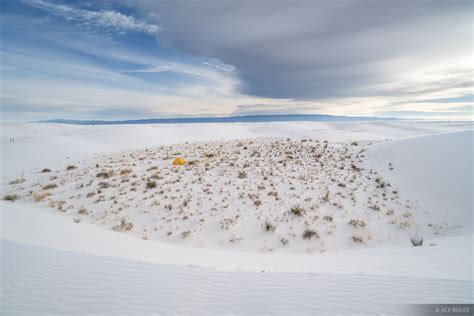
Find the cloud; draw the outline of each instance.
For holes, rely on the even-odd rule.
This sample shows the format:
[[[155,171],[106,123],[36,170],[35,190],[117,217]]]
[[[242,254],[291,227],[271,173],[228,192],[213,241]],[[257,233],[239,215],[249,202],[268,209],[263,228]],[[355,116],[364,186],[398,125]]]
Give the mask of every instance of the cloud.
[[[454,58],[461,58],[464,62],[464,70],[470,69],[472,8],[470,1],[378,1],[373,0],[351,1],[261,1],[243,0],[216,1],[212,0],[194,1],[179,1],[123,0],[127,4],[147,12],[154,11],[161,27],[160,38],[181,50],[191,54],[218,59],[223,63],[233,66],[242,82],[239,88],[244,93],[261,97],[311,99],[378,96],[395,93],[401,95],[403,91],[395,92],[381,88],[398,82],[399,78],[421,68],[428,73],[439,65]],[[423,93],[425,84],[430,86],[431,78],[418,83],[419,94]]]
[[[35,7],[46,11],[56,16],[58,16],[70,21],[76,22],[84,25],[100,27],[121,32],[142,32],[150,34],[154,34],[159,31],[159,27],[154,24],[149,24],[130,16],[125,15],[119,12],[107,10],[95,11],[78,8],[62,4],[58,4],[42,0],[27,0],[24,2]]]

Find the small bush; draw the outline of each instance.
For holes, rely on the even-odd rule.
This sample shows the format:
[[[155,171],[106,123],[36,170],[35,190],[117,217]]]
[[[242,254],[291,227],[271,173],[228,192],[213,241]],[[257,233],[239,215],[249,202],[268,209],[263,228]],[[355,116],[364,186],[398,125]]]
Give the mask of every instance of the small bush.
[[[146,188],[148,189],[152,189],[157,187],[156,181],[148,181],[146,184]]]
[[[106,172],[101,172],[97,173],[96,177],[107,179],[111,177],[114,173],[113,170],[110,170]]]
[[[247,178],[247,176],[246,172],[242,171],[239,171],[238,175],[239,176],[237,177],[242,179],[243,178]]]
[[[106,182],[101,182],[97,185],[99,185],[99,188],[104,189],[106,189],[110,187],[110,184]]]
[[[333,221],[333,217],[329,215],[327,215],[322,218],[325,220],[331,222]]]
[[[365,221],[360,220],[356,219],[351,219],[353,220],[350,220],[348,224],[353,226],[356,227],[365,227],[366,225]]]
[[[77,167],[73,165],[68,165],[70,166],[67,166],[66,170],[69,171],[77,168]]]
[[[133,223],[129,222],[127,222],[125,217],[122,217],[120,221],[120,224],[112,227],[113,230],[116,231],[130,231],[133,227],[134,226]]]
[[[264,226],[266,231],[269,232],[273,232],[277,229],[276,228],[274,225],[267,221]]]
[[[51,196],[51,193],[47,192],[44,193],[36,194],[34,196],[35,201],[38,202],[42,201],[49,196]]]
[[[305,213],[306,212],[304,208],[303,208],[298,205],[294,205],[296,206],[293,206],[290,210],[293,215],[299,216],[303,216]]]
[[[11,185],[13,185],[20,184],[26,182],[26,179],[22,178],[14,180],[8,183]]]
[[[3,199],[6,201],[10,201],[13,202],[19,199],[19,196],[17,195],[5,195]]]
[[[319,239],[319,235],[316,231],[308,229],[306,229],[303,233],[302,237],[304,238],[302,239],[312,239],[314,237],[318,239]]]
[[[46,173],[51,172],[51,169],[46,168],[41,171],[42,173]]]
[[[353,146],[358,146],[358,142],[355,141],[350,144]]]
[[[43,190],[48,190],[52,189],[57,188],[57,185],[55,184],[49,184],[45,186],[44,185]]]
[[[120,175],[126,175],[131,173],[134,171],[130,168],[126,168],[128,169],[122,169],[120,173]]]
[[[352,236],[352,238],[353,242],[358,243],[363,243],[363,238],[359,236],[354,236],[356,235]]]
[[[423,238],[422,237],[414,236],[416,237],[411,237],[410,240],[413,246],[422,246],[423,242]]]

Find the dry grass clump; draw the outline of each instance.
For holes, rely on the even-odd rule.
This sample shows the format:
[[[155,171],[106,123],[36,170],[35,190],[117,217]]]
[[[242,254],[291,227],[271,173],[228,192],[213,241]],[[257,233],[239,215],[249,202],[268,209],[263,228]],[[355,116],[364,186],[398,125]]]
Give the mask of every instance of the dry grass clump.
[[[366,225],[365,221],[357,219],[351,219],[348,224],[353,226],[356,227],[365,227]]]
[[[414,236],[416,237],[411,237],[410,240],[413,246],[422,246],[423,242],[423,238],[422,237]]]
[[[69,171],[77,168],[77,167],[73,165],[70,165],[66,167],[66,170]]]
[[[26,179],[25,178],[22,178],[14,180],[8,183],[11,185],[15,185],[20,184],[26,182]]]
[[[247,173],[243,171],[239,171],[238,176],[238,178],[244,179],[242,178],[247,178]]]
[[[45,169],[42,169],[41,173],[46,173],[51,172],[51,169],[47,168],[43,168]]]
[[[189,231],[183,231],[181,234],[182,238],[186,238],[190,236],[191,235],[191,231],[187,230]]]
[[[313,237],[319,239],[320,237],[317,231],[316,231],[309,229],[305,229],[305,230],[302,235],[303,239],[312,239]]]
[[[97,173],[96,177],[107,179],[113,176],[114,172],[113,170],[108,170],[110,171],[105,171]]]
[[[268,232],[273,232],[277,229],[276,228],[273,224],[268,221],[266,221],[264,225],[265,230]]]
[[[293,215],[299,216],[303,216],[305,213],[306,212],[304,208],[303,208],[298,205],[292,206],[290,210]]]
[[[325,220],[331,222],[333,221],[333,216],[327,215],[326,215],[322,218]]]
[[[129,168],[125,168],[127,169],[123,169],[120,171],[120,175],[125,175],[129,174],[133,172],[133,169]]]
[[[133,227],[134,226],[133,223],[129,222],[127,222],[125,217],[122,217],[120,221],[120,224],[113,227],[111,228],[115,231],[130,231]]]
[[[148,189],[152,189],[157,187],[157,185],[156,181],[153,181],[151,180],[146,183],[146,188]]]
[[[5,195],[3,199],[3,200],[8,201],[14,202],[15,201],[19,199],[19,196],[17,195]]]
[[[362,237],[360,236],[353,235],[351,238],[352,238],[353,242],[358,243],[363,243],[364,241]]]
[[[39,193],[34,195],[34,198],[36,202],[40,202],[47,198],[48,197],[52,195],[50,192],[46,192],[42,193]]]
[[[55,184],[49,184],[45,186],[41,189],[45,190],[49,190],[52,189],[57,188],[57,185]]]

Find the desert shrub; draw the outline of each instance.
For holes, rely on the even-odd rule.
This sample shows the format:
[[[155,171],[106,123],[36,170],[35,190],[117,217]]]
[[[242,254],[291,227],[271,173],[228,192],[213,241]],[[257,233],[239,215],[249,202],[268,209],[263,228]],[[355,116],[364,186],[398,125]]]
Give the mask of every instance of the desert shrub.
[[[376,178],[375,181],[377,183],[377,187],[380,188],[385,188],[387,185],[385,181],[384,181],[380,178]]]
[[[353,235],[352,238],[353,242],[358,243],[363,243],[363,238],[359,236]]]
[[[10,201],[13,202],[17,200],[18,198],[19,200],[19,196],[17,195],[5,195],[3,199],[6,201]]]
[[[182,238],[186,238],[190,236],[191,235],[191,231],[187,230],[189,231],[183,231],[181,234]]]
[[[122,217],[120,221],[120,224],[113,227],[111,228],[115,231],[130,231],[133,227],[134,226],[133,223],[129,222],[127,222],[125,217]]]
[[[305,213],[306,212],[304,208],[303,208],[298,205],[292,206],[290,210],[293,215],[299,216],[303,216]]]
[[[57,188],[57,185],[55,184],[47,184],[49,185],[45,185],[43,188],[43,190],[47,190]]]
[[[147,180],[146,187],[148,189],[152,189],[157,187],[156,181],[150,181],[152,180],[148,181]]]
[[[83,207],[81,207],[78,211],[79,214],[83,214],[88,215],[89,213],[87,209]]]
[[[20,184],[26,182],[26,179],[25,178],[22,178],[14,180],[8,183],[11,185],[13,185]]]
[[[106,179],[111,177],[114,174],[113,170],[108,170],[110,171],[104,172],[105,171],[97,173],[96,177],[102,178]]]
[[[276,228],[273,224],[268,221],[266,221],[264,225],[265,230],[268,232],[273,232],[277,229]]]
[[[246,172],[242,171],[239,171],[238,175],[239,176],[237,177],[242,179],[243,178],[247,178],[247,176]]]
[[[51,169],[45,168],[44,169],[43,168],[41,172],[43,173],[46,173],[51,172]]]
[[[327,215],[322,218],[325,220],[331,222],[333,221],[333,217],[329,215]]]
[[[66,167],[66,170],[69,171],[77,168],[77,167],[73,165],[70,165]]]
[[[354,164],[351,164],[351,169],[357,172],[360,172],[362,169],[358,167]]]
[[[49,196],[51,196],[51,193],[47,192],[42,193],[36,194],[34,196],[35,201],[38,202],[42,201]]]
[[[131,173],[134,171],[130,168],[125,168],[127,169],[123,169],[120,171],[120,175],[126,175]]]
[[[358,142],[355,141],[350,144],[353,146],[358,146]]]
[[[98,184],[101,189],[106,189],[110,187],[110,184],[106,182],[101,182]]]
[[[348,224],[353,226],[356,227],[365,227],[366,225],[365,221],[357,219],[351,219]]]
[[[410,240],[413,246],[422,246],[423,242],[423,238],[422,237],[414,236],[416,237],[411,237]]]
[[[319,235],[316,231],[309,229],[305,229],[305,230],[302,235],[303,239],[312,239],[313,237],[319,239]]]

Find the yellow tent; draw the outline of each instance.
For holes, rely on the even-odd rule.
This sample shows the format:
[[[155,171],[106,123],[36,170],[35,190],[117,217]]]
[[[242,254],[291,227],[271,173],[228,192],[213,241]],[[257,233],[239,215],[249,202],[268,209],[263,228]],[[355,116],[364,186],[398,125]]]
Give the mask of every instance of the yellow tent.
[[[181,157],[177,157],[173,162],[173,165],[185,165],[187,162],[187,160]]]

